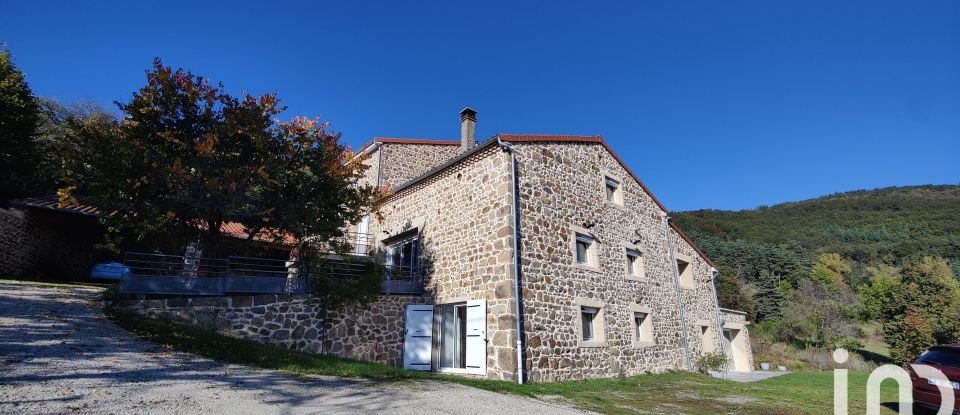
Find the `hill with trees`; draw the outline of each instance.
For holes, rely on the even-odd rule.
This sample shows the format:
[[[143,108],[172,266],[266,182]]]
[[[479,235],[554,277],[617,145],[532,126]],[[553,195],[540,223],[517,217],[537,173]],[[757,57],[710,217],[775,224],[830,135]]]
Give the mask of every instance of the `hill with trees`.
[[[674,213],[674,221],[718,264],[721,274],[716,283],[721,306],[746,310],[755,324],[755,346],[762,354],[779,350],[782,355],[813,349],[827,351],[835,347],[863,349],[864,327],[880,325],[894,362],[903,363],[929,344],[957,341],[960,333],[951,312],[960,301],[956,275],[960,275],[960,185],[926,185],[845,192],[808,200],[738,211],[704,210]],[[775,352],[763,357],[776,361]],[[935,303],[942,307],[927,307]]]

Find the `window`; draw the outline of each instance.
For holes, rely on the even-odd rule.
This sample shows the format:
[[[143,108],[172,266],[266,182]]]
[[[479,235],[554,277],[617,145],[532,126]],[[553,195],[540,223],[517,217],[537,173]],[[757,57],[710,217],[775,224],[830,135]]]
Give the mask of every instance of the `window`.
[[[595,243],[594,238],[580,233],[575,233],[575,259],[577,264],[589,266],[595,266]]]
[[[623,204],[623,192],[620,181],[614,178],[605,175],[605,187],[606,201],[611,204],[622,206]]]
[[[684,255],[676,254],[677,262],[677,271],[679,275],[680,282],[680,286],[684,288],[694,288],[695,284],[692,266],[690,257]]]
[[[953,368],[960,368],[960,353],[947,349],[926,350],[918,359],[913,362],[916,364],[920,364],[935,365]]]
[[[574,299],[574,303],[579,314],[579,321],[573,320],[577,322],[576,330],[580,336],[579,346],[590,348],[607,346],[605,335],[604,323],[605,305],[603,302],[596,299],[578,297]]]
[[[642,255],[640,251],[634,249],[626,248],[626,274],[628,277],[643,278],[645,274]]]
[[[713,328],[707,324],[701,324],[701,335],[702,349],[703,353],[710,353],[714,352],[715,348],[715,344],[716,340]]]
[[[581,306],[582,340],[585,341],[589,341],[596,340],[595,322],[599,311],[596,307],[591,307]]]
[[[632,318],[632,338],[634,347],[641,348],[651,346],[655,344],[653,336],[652,321],[651,317],[652,313],[650,307],[637,304],[632,304],[630,307]]]
[[[639,342],[647,341],[646,335],[644,332],[644,328],[647,315],[646,313],[634,312],[634,341]]]
[[[389,243],[387,250],[386,260],[386,264],[393,274],[398,274],[402,276],[407,276],[416,275],[419,271],[419,259],[418,254],[419,236],[415,234]]]

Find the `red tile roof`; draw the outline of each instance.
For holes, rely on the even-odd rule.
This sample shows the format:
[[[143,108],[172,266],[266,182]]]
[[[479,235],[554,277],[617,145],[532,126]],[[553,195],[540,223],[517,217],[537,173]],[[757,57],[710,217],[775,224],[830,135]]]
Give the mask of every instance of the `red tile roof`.
[[[15,206],[36,208],[76,213],[91,216],[101,216],[100,210],[95,205],[81,203],[79,204],[61,207],[57,196],[43,196],[12,200],[11,205]]]
[[[82,203],[71,205],[61,207],[57,196],[41,196],[14,200],[10,203],[15,206],[59,211],[97,217],[103,215],[98,207],[89,203]],[[246,229],[242,224],[234,222],[226,222],[221,225],[221,232],[226,235],[236,238],[243,239],[247,239],[249,235]],[[263,230],[252,239],[262,242],[274,242],[278,239],[274,237],[274,229],[268,228]],[[289,245],[294,243],[295,239],[290,235],[283,235],[279,243]],[[205,229],[206,227],[202,225],[198,228]]]
[[[461,142],[456,140],[421,139],[411,138],[396,138],[376,137],[373,142],[399,144],[416,144],[439,145],[444,145],[449,146],[462,144]]]
[[[283,245],[293,245],[296,241],[292,235],[288,234],[278,234],[273,228],[263,228],[257,235],[253,237],[253,240],[263,242],[277,242]],[[222,224],[220,229],[223,234],[240,239],[248,239],[249,233],[244,225],[236,222],[226,222]]]

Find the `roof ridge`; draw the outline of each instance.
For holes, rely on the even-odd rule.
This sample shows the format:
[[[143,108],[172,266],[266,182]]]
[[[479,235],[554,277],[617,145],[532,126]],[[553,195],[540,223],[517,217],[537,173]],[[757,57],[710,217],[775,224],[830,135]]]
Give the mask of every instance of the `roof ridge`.
[[[374,137],[373,142],[397,144],[416,144],[439,145],[459,145],[462,143],[458,140],[441,139],[421,138],[409,138],[387,137]]]

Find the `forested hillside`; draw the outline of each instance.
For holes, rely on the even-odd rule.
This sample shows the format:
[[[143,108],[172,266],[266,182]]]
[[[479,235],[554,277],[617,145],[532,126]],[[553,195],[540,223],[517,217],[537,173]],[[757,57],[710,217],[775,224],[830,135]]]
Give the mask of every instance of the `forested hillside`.
[[[879,323],[892,347],[891,358],[901,363],[923,343],[958,341],[960,331],[949,312],[931,307],[931,300],[952,311],[960,304],[960,293],[955,276],[960,274],[960,185],[930,185],[853,191],[802,201],[739,211],[704,210],[674,213],[674,220],[719,266],[718,293],[722,305],[746,310],[755,323],[758,341],[779,342],[800,350],[844,346],[859,349],[866,334],[862,329]],[[905,334],[912,336],[910,345],[898,339]],[[762,354],[766,345],[758,344]]]

